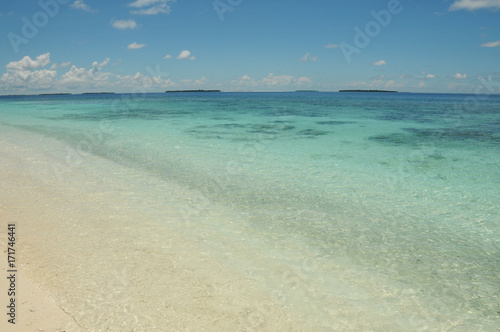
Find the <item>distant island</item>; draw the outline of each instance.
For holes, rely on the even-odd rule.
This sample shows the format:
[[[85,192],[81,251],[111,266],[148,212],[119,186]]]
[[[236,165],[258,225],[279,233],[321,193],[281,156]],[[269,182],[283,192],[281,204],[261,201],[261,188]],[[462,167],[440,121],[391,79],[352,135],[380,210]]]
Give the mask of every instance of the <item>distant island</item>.
[[[165,91],[165,93],[178,93],[182,92],[183,93],[187,92],[191,93],[202,92],[221,92],[221,90],[171,90],[169,91]]]
[[[72,93],[45,93],[43,94],[39,94],[39,96],[55,96],[68,95],[72,95]],[[84,92],[86,93],[82,93],[82,95],[99,94],[116,94],[113,92]]]
[[[398,93],[398,91],[382,90],[339,90],[339,92],[369,92],[386,93]]]
[[[39,94],[39,96],[51,96],[66,95],[73,95],[70,93],[45,93],[43,94]]]

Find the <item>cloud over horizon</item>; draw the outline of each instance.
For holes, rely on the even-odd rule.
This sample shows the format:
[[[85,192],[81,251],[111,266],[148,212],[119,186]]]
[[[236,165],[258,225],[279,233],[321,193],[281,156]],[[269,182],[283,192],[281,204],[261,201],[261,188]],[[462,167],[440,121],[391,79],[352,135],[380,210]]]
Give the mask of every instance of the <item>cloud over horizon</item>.
[[[23,57],[20,61],[9,62],[6,66],[7,72],[0,77],[0,86],[4,85],[9,88],[29,88],[42,89],[51,87],[53,85],[57,72],[53,70],[42,69],[38,70],[33,70],[47,66],[50,62],[50,53],[46,53],[36,57],[35,60],[28,56]]]
[[[230,83],[233,88],[242,89],[255,89],[268,87],[272,87],[280,89],[284,88],[288,89],[292,89],[296,87],[307,87],[312,84],[312,80],[308,77],[301,76],[297,78],[291,75],[276,75],[273,73],[269,73],[267,76],[259,80],[258,79],[254,79],[247,75],[233,79]]]
[[[180,79],[176,83],[170,78],[166,78],[171,74],[162,72],[158,64],[155,69],[147,67],[144,74],[140,72],[130,75],[119,75],[103,70],[111,61],[109,57],[101,61],[94,61],[88,68],[73,65],[68,69],[64,69],[70,66],[72,62],[63,62],[58,65],[54,63],[50,69],[42,69],[50,64],[50,53],[45,53],[33,59],[28,55],[17,61],[12,61],[5,66],[7,71],[0,78],[0,92],[15,93],[38,93],[42,91],[84,92],[93,90],[104,91],[130,92],[139,89],[149,92],[153,92],[177,86],[184,88],[200,88],[210,83],[204,75],[197,79]],[[61,73],[55,69],[63,69]]]
[[[101,62],[94,61],[90,69],[88,70],[84,68],[78,68],[77,66],[73,65],[70,70],[63,75],[62,76],[58,83],[59,86],[63,86],[72,88],[81,87],[87,88],[92,87],[104,87],[109,81],[110,73],[101,72],[104,67],[109,63],[110,59],[106,58]]]

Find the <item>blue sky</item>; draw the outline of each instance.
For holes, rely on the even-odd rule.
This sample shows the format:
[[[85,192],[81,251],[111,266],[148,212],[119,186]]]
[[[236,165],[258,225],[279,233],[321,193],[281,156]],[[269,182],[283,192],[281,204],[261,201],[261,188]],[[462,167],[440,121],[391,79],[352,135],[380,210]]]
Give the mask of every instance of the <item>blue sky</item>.
[[[106,91],[125,92],[156,92],[179,89],[220,89],[224,91],[288,91],[300,89],[331,91],[350,88],[361,89],[386,89],[417,92],[473,93],[477,90],[486,93],[500,93],[500,0],[360,0],[346,1],[324,0],[122,0],[19,0],[0,3],[0,94]]]

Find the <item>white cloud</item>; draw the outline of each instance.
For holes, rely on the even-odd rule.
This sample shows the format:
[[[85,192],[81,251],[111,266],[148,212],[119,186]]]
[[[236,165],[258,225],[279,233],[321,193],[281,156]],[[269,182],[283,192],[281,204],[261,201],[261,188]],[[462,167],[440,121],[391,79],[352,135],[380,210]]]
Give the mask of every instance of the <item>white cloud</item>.
[[[329,49],[336,48],[337,48],[341,45],[335,44],[328,44],[324,47]]]
[[[71,3],[71,7],[75,9],[82,10],[89,12],[96,12],[91,7],[86,4],[85,4],[83,0],[76,0],[72,5]]]
[[[369,85],[370,87],[374,88],[378,88],[383,87],[386,83],[385,79],[384,81],[385,75],[381,75],[372,81]]]
[[[310,61],[312,62],[317,61],[318,57],[316,56],[312,56],[308,51],[301,59],[301,61],[306,62],[310,62]]]
[[[171,59],[172,57],[172,55],[168,54],[167,54],[162,58],[165,59]]]
[[[436,77],[436,76],[432,74],[428,74],[424,77],[427,79],[432,79]]]
[[[370,82],[364,81],[359,81],[351,82],[343,84],[345,87],[349,87],[363,89],[361,88],[378,89],[383,89],[388,88],[392,89],[404,87],[408,82],[398,82],[392,79],[388,79],[387,75],[381,75],[377,77]],[[404,77],[399,77],[402,78]]]
[[[100,87],[104,87],[109,85],[109,79],[111,74],[107,72],[102,72],[102,69],[109,63],[110,59],[106,58],[100,63],[96,61],[92,63],[91,69],[79,68],[74,65],[70,68],[71,69],[62,76],[58,83],[59,86],[66,88],[77,88]]]
[[[11,62],[6,65],[7,72],[0,77],[0,86],[5,86],[6,89],[43,89],[50,88],[54,83],[57,73],[56,71],[44,69],[38,70],[33,70],[35,69],[47,66],[50,62],[50,53],[46,53],[36,57],[34,61],[28,56],[26,56],[19,61]]]
[[[172,87],[176,85],[172,80],[168,79],[163,79],[160,74],[159,76],[145,75],[139,72],[134,75],[128,75],[124,76],[118,75],[117,77],[117,81],[114,85],[125,88],[138,88],[138,87],[146,89],[159,88],[163,89]]]
[[[204,76],[200,79],[195,80],[194,84],[193,85],[197,86],[201,86],[206,84],[208,81]]]
[[[243,80],[250,80],[251,78],[247,75],[246,74],[240,78]]]
[[[100,87],[109,85],[109,78],[112,74],[103,72],[102,69],[109,63],[110,59],[105,59],[101,62],[94,62],[90,69],[80,68],[73,65],[65,74],[58,78],[56,68],[64,68],[70,66],[71,62],[64,62],[59,65],[53,64],[50,70],[46,69],[38,69],[45,66],[50,63],[50,53],[46,53],[37,57],[34,61],[28,55],[19,61],[10,63],[6,66],[7,72],[0,77],[0,88],[10,91],[34,91],[48,89],[59,91],[75,88]]]
[[[135,2],[127,4],[130,7],[140,8],[154,5],[158,3],[163,3],[168,1],[156,0],[136,0]]]
[[[129,7],[138,8],[138,10],[132,10],[131,13],[141,15],[156,15],[162,13],[168,14],[172,11],[168,3],[170,2],[174,2],[177,0],[136,0],[136,1],[128,4]]]
[[[377,61],[373,63],[371,64],[375,66],[387,65],[386,61],[384,60],[380,60],[378,61]]]
[[[489,42],[481,44],[481,47],[487,47],[489,48],[496,47],[500,46],[500,41],[495,41],[493,42]]]
[[[69,62],[64,62],[58,65],[52,63],[51,70],[41,68],[50,65],[50,54],[46,53],[39,56],[33,60],[28,56],[21,59],[21,60],[9,63],[6,67],[7,71],[2,76],[0,73],[0,91],[7,91],[10,93],[31,93],[42,90],[47,91],[64,92],[69,91],[82,92],[95,90],[128,92],[140,89],[148,91],[162,90],[177,85],[172,80],[164,78],[169,75],[161,72],[158,65],[155,70],[150,68],[146,68],[147,74],[138,73],[134,75],[121,76],[105,71],[105,67],[110,64],[110,59],[107,58],[101,61],[96,61],[86,68],[73,65],[59,76],[57,71],[52,69],[68,67],[72,64]],[[194,83],[203,84],[208,80],[203,77]]]
[[[55,63],[53,64],[52,65],[50,69],[53,70],[57,69],[58,68],[63,68],[67,67],[71,65],[71,62],[66,62],[59,64],[59,65]]]
[[[141,15],[156,15],[162,13],[168,14],[171,12],[170,7],[165,4],[159,4],[161,5],[154,6],[148,9],[135,10],[131,11],[132,14]]]
[[[43,67],[50,63],[50,53],[46,53],[36,57],[34,61],[28,56],[23,57],[22,60],[15,62],[11,62],[6,65],[6,69],[9,70],[25,71],[35,69],[41,67]]]
[[[369,86],[367,82],[363,81],[356,81],[352,82],[346,83],[344,85],[348,87],[364,87]]]
[[[294,78],[290,75],[286,75],[276,76],[272,73],[271,72],[268,76],[261,80],[261,84],[269,86],[282,85],[288,85],[292,83]]]
[[[450,83],[447,87],[448,90],[452,90],[455,93],[460,93],[473,91],[474,87],[474,85],[465,83]]]
[[[238,78],[231,81],[231,85],[233,86],[240,87],[244,87],[248,88],[250,87],[254,87],[258,85],[258,82],[249,76],[245,74],[244,76]]]
[[[56,76],[58,72],[50,70],[44,69],[43,70],[31,71],[23,71],[9,72],[9,71],[0,77],[0,86],[4,86],[8,89],[33,89],[37,90],[42,89],[46,89],[52,87],[55,81]]]
[[[467,74],[458,73],[458,71],[453,77],[456,79],[465,79],[467,78]]]
[[[418,86],[420,87],[418,88],[422,88],[425,87],[425,82],[419,82]]]
[[[393,80],[390,80],[386,82],[384,86],[387,88],[390,88],[395,86],[396,84],[397,83]]]
[[[102,61],[104,62],[98,63],[97,61],[93,62],[91,70],[92,73],[96,73],[101,71],[103,67],[104,67],[109,63],[110,59],[108,58],[107,58]]]
[[[281,86],[297,84],[299,81],[302,85],[305,81],[310,82],[310,79],[303,77],[297,79],[290,75],[283,75],[277,76],[270,72],[267,76],[260,81],[260,85],[269,86]]]
[[[190,54],[192,53],[188,50],[183,50],[177,57],[176,59],[182,60],[187,59],[194,60],[197,58],[194,56]]]
[[[270,88],[278,89],[283,88],[287,88],[291,89],[298,86],[302,87],[305,86],[310,86],[312,83],[311,79],[307,77],[300,77],[296,78],[290,75],[274,75],[273,73],[269,73],[267,76],[260,80],[254,79],[247,75],[242,76],[235,79],[230,82],[231,86],[237,88],[259,88],[263,89]]]
[[[83,83],[87,83],[90,81],[89,79],[91,75],[89,73],[85,68],[79,68],[74,65],[73,65],[69,71],[64,74],[61,78],[60,82],[64,85],[65,85],[71,88],[76,86],[79,85],[83,85]]]
[[[500,0],[457,0],[450,6],[449,10],[452,11],[461,10],[463,9],[471,11],[481,9],[493,8],[494,9],[500,9]]]
[[[310,78],[306,77],[300,77],[295,80],[296,85],[308,85],[312,84],[312,82]]]
[[[137,23],[133,20],[118,20],[112,22],[112,25],[114,28],[123,30],[126,29],[133,29],[137,27]]]
[[[146,44],[140,44],[136,42],[134,42],[130,44],[126,47],[129,49],[138,49],[142,48],[146,46]]]

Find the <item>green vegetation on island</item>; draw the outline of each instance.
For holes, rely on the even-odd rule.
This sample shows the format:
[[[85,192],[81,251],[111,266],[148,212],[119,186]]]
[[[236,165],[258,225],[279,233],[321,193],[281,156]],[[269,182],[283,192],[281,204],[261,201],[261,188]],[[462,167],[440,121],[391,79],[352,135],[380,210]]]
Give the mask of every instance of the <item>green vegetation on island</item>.
[[[339,90],[339,92],[368,92],[385,93],[398,93],[398,91],[382,90]]]
[[[164,91],[167,93],[183,93],[190,92],[188,93],[205,92],[221,92],[221,90],[171,90],[169,91]]]
[[[72,95],[72,93],[45,93],[43,94],[39,94],[39,96],[52,96],[67,95]]]

